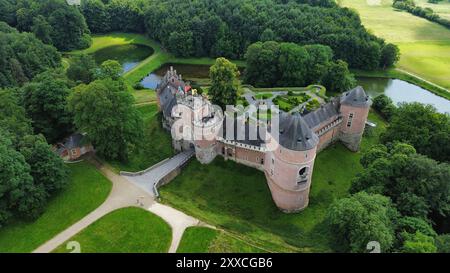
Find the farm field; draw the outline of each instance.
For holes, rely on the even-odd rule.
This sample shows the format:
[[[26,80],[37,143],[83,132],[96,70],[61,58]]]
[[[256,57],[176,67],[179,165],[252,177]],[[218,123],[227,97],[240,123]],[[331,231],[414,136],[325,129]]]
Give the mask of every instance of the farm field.
[[[340,0],[339,3],[343,6],[354,9],[359,12],[363,24],[376,35],[398,45],[401,51],[401,59],[397,65],[398,68],[414,74],[425,79],[448,89],[450,88],[450,30],[437,24],[424,19],[402,11],[397,11],[392,8],[392,0],[381,0],[379,5],[369,5],[367,0]]]
[[[4,227],[0,231],[0,253],[11,252],[31,252],[42,244],[67,228],[101,205],[108,195],[112,186],[111,182],[100,173],[90,164],[85,162],[70,164],[71,178],[71,182],[66,189],[56,195],[48,204],[43,215],[33,222],[16,222]]]

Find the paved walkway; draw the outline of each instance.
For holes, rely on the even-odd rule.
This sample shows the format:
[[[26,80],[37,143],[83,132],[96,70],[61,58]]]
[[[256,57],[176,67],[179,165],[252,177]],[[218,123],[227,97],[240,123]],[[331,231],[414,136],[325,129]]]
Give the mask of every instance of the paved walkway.
[[[154,185],[159,181],[168,174],[182,165],[193,156],[194,152],[192,151],[186,151],[176,155],[168,160],[163,162],[161,165],[157,164],[146,171],[141,173],[122,173],[121,175],[126,179],[142,189],[148,193],[155,198]]]
[[[198,220],[168,206],[163,205],[156,202],[151,194],[127,180],[123,177],[115,173],[111,170],[94,159],[90,159],[100,172],[108,178],[113,184],[111,193],[103,204],[76,223],[54,237],[33,251],[33,253],[49,253],[100,218],[109,213],[115,210],[122,208],[135,206],[144,208],[164,219],[171,227],[173,232],[171,245],[169,251],[171,253],[176,251],[184,231],[188,226],[205,225]]]

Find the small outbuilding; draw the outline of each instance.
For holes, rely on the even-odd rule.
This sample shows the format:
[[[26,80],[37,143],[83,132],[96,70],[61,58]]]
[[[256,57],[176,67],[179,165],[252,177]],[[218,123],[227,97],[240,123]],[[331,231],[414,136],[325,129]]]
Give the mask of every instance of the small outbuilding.
[[[80,133],[76,133],[65,139],[63,143],[58,143],[56,146],[56,152],[63,160],[67,161],[71,161],[78,160],[81,156],[94,150],[92,145],[89,143],[84,135]]]

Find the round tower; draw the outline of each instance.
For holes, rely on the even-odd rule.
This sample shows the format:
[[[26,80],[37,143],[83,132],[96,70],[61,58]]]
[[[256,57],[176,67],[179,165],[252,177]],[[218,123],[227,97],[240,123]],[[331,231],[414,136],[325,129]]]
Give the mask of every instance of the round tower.
[[[364,132],[365,126],[370,108],[372,102],[361,86],[356,87],[356,88],[344,93],[341,97],[340,102],[340,110],[343,120],[340,129],[340,140],[350,150],[355,152],[359,150],[361,140]]]
[[[194,118],[193,122],[194,134],[194,140],[196,157],[199,162],[203,164],[208,164],[213,161],[217,154],[217,137],[221,131],[223,120],[222,114],[220,110],[215,108],[206,100],[202,100],[202,103],[197,105],[194,109]]]
[[[274,136],[275,132],[270,132],[267,148],[264,167],[267,181],[275,204],[284,212],[296,212],[302,210],[308,206],[309,200],[309,194],[313,169],[317,146],[319,142],[317,135],[312,131],[301,116],[297,113],[293,115],[282,113],[280,115],[279,137]]]

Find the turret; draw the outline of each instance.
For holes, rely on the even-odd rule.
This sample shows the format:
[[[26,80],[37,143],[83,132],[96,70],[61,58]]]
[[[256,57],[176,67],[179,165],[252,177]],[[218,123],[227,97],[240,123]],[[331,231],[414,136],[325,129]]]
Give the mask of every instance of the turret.
[[[203,164],[207,164],[213,161],[217,154],[217,137],[222,132],[223,116],[221,111],[213,107],[209,101],[205,100],[201,97],[196,97],[197,104],[194,108],[194,117],[193,122],[195,151],[197,160]]]
[[[370,108],[372,102],[361,86],[359,86],[343,94],[340,99],[340,110],[343,120],[340,130],[340,139],[345,146],[352,151],[358,151],[359,149],[361,140],[364,132],[365,126]]]
[[[279,136],[277,141],[275,134],[278,132],[270,132],[270,137],[268,146],[268,151],[265,158],[265,172],[269,187],[274,201],[279,208],[285,212],[297,212],[307,207],[309,202],[309,194],[313,169],[317,146],[319,140],[317,136],[308,126],[302,117],[297,113],[293,115],[284,113],[280,113],[280,120]]]

